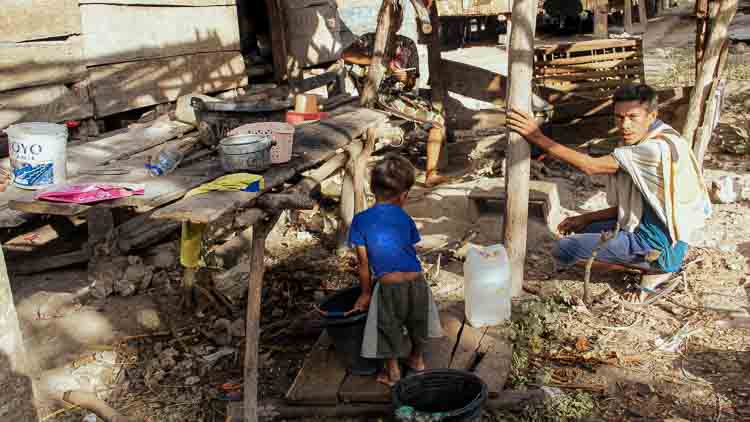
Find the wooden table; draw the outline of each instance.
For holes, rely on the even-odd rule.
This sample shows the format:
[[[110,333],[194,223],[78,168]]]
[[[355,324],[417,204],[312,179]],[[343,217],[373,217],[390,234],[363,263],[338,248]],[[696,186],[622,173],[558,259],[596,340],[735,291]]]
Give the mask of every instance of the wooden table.
[[[365,148],[359,140],[365,133],[387,121],[387,115],[374,110],[354,107],[343,107],[326,120],[298,127],[295,134],[292,159],[289,163],[273,167],[264,173],[265,190],[257,193],[237,192],[211,192],[184,199],[156,211],[152,218],[180,222],[207,224],[215,222],[230,213],[246,210],[237,220],[243,220],[243,224],[251,226],[243,233],[243,237],[250,239],[248,276],[246,345],[244,367],[244,408],[249,420],[257,420],[258,350],[261,293],[264,273],[264,258],[266,237],[280,216],[281,209],[255,209],[257,199],[271,190],[279,188],[303,172],[323,164],[318,170],[325,169],[312,183],[316,184],[341,167],[354,162],[359,166],[359,153]],[[347,188],[357,184],[355,180],[345,185],[341,201],[354,207],[355,200],[343,200],[348,196],[355,196],[354,191],[347,192]],[[184,286],[190,289],[195,276],[194,269],[185,269]],[[357,179],[355,175],[349,174],[350,178]]]

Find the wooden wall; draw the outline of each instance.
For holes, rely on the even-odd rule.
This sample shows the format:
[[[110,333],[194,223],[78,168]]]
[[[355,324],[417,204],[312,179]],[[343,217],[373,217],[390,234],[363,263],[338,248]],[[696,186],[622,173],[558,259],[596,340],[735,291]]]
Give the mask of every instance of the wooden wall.
[[[233,89],[247,84],[247,73],[240,49],[239,22],[235,0],[55,0],[20,0],[3,6],[0,20],[0,129],[16,122],[33,120],[56,121],[102,117],[136,108],[172,101],[181,95],[193,92],[210,93]]]

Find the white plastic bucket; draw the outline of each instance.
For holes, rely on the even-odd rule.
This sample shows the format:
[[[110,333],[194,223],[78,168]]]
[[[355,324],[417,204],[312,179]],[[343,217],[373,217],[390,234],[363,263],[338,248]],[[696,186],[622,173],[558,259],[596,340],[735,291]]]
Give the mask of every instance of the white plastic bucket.
[[[236,128],[229,132],[227,136],[243,134],[259,135],[268,137],[277,143],[271,149],[271,163],[276,164],[281,164],[290,161],[292,156],[293,142],[295,127],[291,124],[280,122],[263,122],[257,123],[246,124]]]
[[[9,150],[12,182],[16,186],[23,189],[37,190],[51,185],[65,183],[66,179],[66,149],[68,134],[67,126],[57,124],[33,122],[35,123],[23,123],[12,125],[5,130],[9,140]]]

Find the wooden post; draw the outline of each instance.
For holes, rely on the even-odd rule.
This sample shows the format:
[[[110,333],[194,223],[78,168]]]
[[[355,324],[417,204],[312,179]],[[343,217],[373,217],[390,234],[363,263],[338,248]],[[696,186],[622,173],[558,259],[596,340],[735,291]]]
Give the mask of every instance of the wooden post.
[[[506,34],[505,43],[506,51],[510,52],[510,41],[512,29],[512,14],[506,16]]]
[[[624,0],[624,31],[629,34],[634,34],[634,28],[632,18],[632,0]]]
[[[522,291],[526,253],[530,165],[530,148],[527,142],[521,135],[508,130],[508,138],[506,192],[507,197],[504,224],[504,242],[508,250],[511,271],[512,295],[517,297]],[[537,0],[515,0],[513,7],[514,26],[511,35],[511,44],[509,66],[509,82],[508,103],[511,108],[532,114],[532,86],[534,51],[534,44],[537,4]]]
[[[709,4],[708,0],[697,0],[695,4],[694,13],[696,17],[696,30],[695,53],[695,80],[699,78],[704,51],[708,36],[708,30]]]
[[[34,391],[31,378],[27,375],[31,369],[26,355],[18,317],[14,303],[4,255],[0,247],[0,391],[3,395],[4,410],[2,419],[9,421],[38,421],[39,417],[34,402]]]
[[[378,17],[372,56],[360,103],[364,107],[372,107],[377,99],[377,92],[385,75],[387,65],[389,58],[386,53],[390,40],[395,7],[393,0],[383,0]]]
[[[367,131],[365,144],[363,149],[357,157],[351,164],[353,164],[355,213],[364,212],[367,208],[366,183],[367,179],[367,166],[369,159],[374,151],[377,138],[377,128],[369,128]]]
[[[687,119],[681,135],[693,146],[696,129],[703,124],[704,110],[715,76],[720,75],[723,65],[720,61],[722,51],[728,39],[728,28],[736,13],[738,5],[738,0],[722,0],[718,14],[716,19],[710,22],[714,24],[709,30],[710,34],[704,54],[703,62],[695,65],[701,68],[691,96],[687,114]]]
[[[286,34],[286,23],[280,0],[265,0],[268,14],[270,18],[271,40],[274,46],[273,51],[274,78],[277,83],[281,83],[289,77],[289,64]]]
[[[248,298],[246,318],[246,333],[244,367],[244,414],[245,422],[257,422],[258,377],[259,323],[260,319],[262,286],[265,268],[264,264],[265,244],[267,236],[280,217],[280,213],[274,215],[267,220],[254,225],[253,233],[252,248],[250,252],[250,272],[248,278]]]
[[[431,100],[433,105],[437,111],[443,112],[444,108],[444,99],[446,95],[444,81],[442,74],[442,55],[441,34],[440,21],[437,8],[437,2],[434,0],[430,11],[430,15],[432,31],[429,35],[428,50],[429,83],[431,90]]]
[[[648,18],[646,4],[646,0],[638,0],[639,22],[639,29],[644,35],[647,31],[648,22]]]
[[[350,145],[347,149],[349,155],[347,167],[345,167],[340,200],[340,216],[339,225],[337,233],[337,254],[342,257],[349,250],[348,243],[348,236],[350,227],[357,208],[357,201],[355,189],[355,164],[359,155],[363,149],[362,143],[357,142]]]
[[[594,37],[608,38],[608,15],[609,9],[608,0],[598,0],[596,3],[594,13]]]

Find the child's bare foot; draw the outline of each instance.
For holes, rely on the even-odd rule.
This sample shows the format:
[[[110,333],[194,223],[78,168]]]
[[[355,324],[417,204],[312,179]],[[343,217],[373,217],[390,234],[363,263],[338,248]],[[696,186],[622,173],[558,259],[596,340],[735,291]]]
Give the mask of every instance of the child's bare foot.
[[[423,356],[421,354],[417,356],[409,356],[408,361],[407,359],[407,364],[410,370],[417,372],[421,372],[425,370],[425,364]]]
[[[398,361],[396,358],[386,360],[386,373],[379,374],[377,378],[377,382],[387,385],[391,387],[397,383],[401,378],[401,372]]]
[[[388,374],[384,373],[380,373],[375,380],[379,383],[392,387],[396,384],[397,381],[393,381]]]

